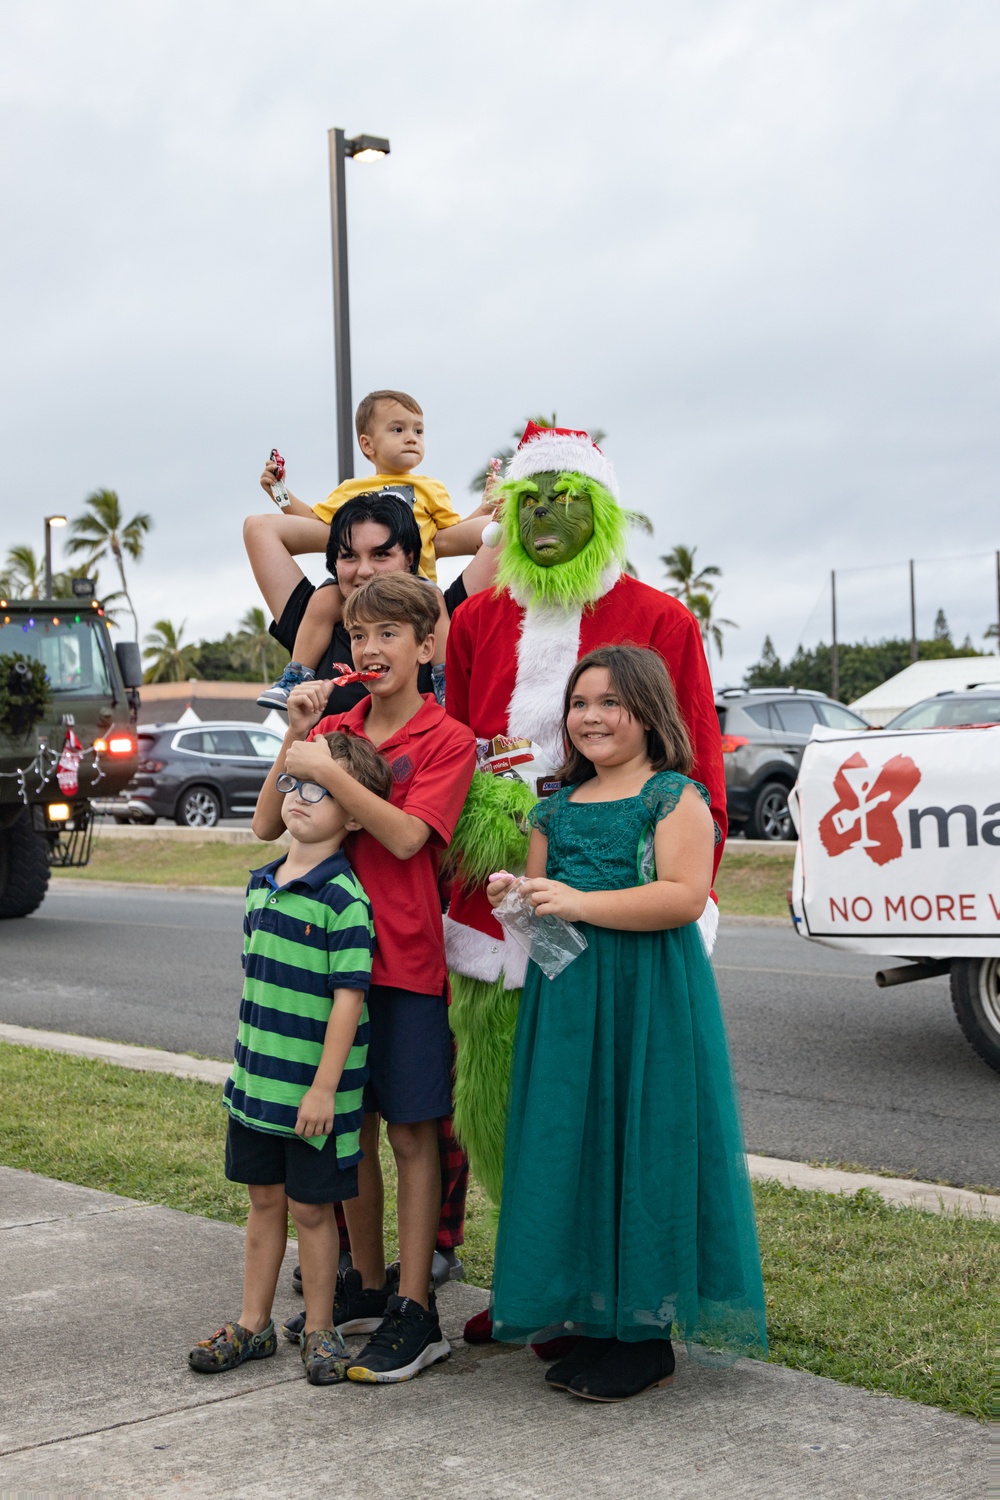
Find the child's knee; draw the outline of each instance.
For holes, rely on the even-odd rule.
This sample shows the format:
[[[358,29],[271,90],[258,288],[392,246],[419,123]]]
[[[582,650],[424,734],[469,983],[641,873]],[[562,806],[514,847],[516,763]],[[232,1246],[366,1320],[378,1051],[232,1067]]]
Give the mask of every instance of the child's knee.
[[[248,1193],[252,1207],[258,1213],[272,1213],[276,1214],[287,1213],[288,1205],[283,1184],[248,1185]]]
[[[312,1232],[318,1230],[333,1219],[333,1205],[328,1203],[324,1204],[304,1203],[289,1198],[289,1210],[298,1231]]]
[[[387,1123],[387,1132],[394,1155],[398,1160],[417,1160],[432,1151],[437,1153],[437,1121],[425,1121],[413,1123]]]

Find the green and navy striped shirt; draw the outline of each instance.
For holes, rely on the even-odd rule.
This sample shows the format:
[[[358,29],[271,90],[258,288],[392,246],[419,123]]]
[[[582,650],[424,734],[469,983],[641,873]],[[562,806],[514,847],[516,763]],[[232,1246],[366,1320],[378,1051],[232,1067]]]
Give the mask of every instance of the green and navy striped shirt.
[[[312,1084],[321,1057],[336,988],[369,991],[374,939],[371,904],[342,852],[338,852],[306,874],[279,886],[273,877],[281,859],[252,872],[246,895],[243,962],[245,977],[233,1068],[224,1090],[224,1102],[233,1117],[249,1129],[294,1136],[299,1102]],[[369,1017],[366,1004],[334,1098],[338,1163],[347,1167],[361,1160],[359,1138],[363,1090],[368,1074]],[[302,1138],[319,1149],[326,1143],[326,1135]]]

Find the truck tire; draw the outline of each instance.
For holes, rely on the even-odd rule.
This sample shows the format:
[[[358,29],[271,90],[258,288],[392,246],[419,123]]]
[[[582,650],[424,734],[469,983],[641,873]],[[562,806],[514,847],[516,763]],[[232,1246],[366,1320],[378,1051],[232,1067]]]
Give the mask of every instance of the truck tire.
[[[48,887],[50,872],[46,839],[33,826],[30,809],[23,807],[11,825],[0,831],[0,919],[24,917],[36,910],[44,898]]]
[[[763,783],[756,794],[751,814],[745,826],[746,838],[780,841],[794,840],[796,836],[788,805],[788,787],[782,782],[774,780]]]
[[[188,788],[179,799],[175,813],[175,823],[182,827],[201,828],[212,828],[219,822],[222,808],[218,796],[210,787],[199,785]]]
[[[951,994],[954,1011],[964,1035],[974,1049],[989,1066],[1000,1072],[1000,957],[990,957],[953,960],[951,967]]]

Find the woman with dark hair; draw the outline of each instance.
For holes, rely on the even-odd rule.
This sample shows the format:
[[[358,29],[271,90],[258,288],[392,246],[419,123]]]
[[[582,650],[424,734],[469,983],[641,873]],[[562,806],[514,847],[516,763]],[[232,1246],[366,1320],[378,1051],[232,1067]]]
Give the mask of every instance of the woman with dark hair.
[[[389,491],[371,491],[350,500],[332,516],[326,558],[330,576],[326,582],[338,584],[345,598],[370,578],[381,572],[418,572],[422,539],[410,506]],[[276,567],[274,548],[267,548],[266,559],[255,547],[255,532],[249,527],[244,531],[248,554],[258,584],[274,619],[269,632],[291,652],[308,603],[316,589],[287,551]],[[443,662],[449,618],[466,598],[493,584],[497,550],[485,546],[475,555],[459,578],[443,591],[434,662]],[[320,680],[331,677],[333,662],[352,662],[350,640],[342,622],[338,622],[314,674]],[[344,713],[366,695],[364,684],[354,683],[332,689],[325,713]],[[419,691],[434,692],[433,663],[420,668]]]

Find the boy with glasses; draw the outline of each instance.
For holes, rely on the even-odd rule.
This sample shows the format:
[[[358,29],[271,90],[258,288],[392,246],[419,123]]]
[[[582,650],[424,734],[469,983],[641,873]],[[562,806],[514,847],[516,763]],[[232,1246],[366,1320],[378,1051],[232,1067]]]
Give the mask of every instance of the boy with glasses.
[[[367,1005],[374,941],[371,905],[340,846],[360,826],[334,794],[317,782],[284,774],[278,777],[279,817],[293,839],[288,854],[252,873],[247,891],[243,963],[245,979],[233,1068],[223,1094],[229,1115],[225,1176],[247,1185],[251,1204],[246,1233],[243,1301],[240,1316],[191,1350],[188,1363],[199,1373],[217,1373],[274,1354],[277,1346],[271,1310],[286,1243],[289,1211],[297,1229],[305,1308],[302,1356],[308,1381],[322,1386],[346,1379],[344,1344],[331,1322],[339,1244],[333,1204],[357,1196],[369,1030]],[[393,787],[388,763],[364,740],[333,732],[325,737],[328,755],[354,783],[387,802]]]

